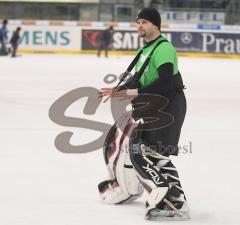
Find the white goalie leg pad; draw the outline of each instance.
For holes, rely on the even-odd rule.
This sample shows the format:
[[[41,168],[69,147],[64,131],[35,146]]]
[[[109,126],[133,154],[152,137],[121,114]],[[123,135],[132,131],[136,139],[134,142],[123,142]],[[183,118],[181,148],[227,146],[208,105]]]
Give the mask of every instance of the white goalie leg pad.
[[[151,193],[148,194],[147,203],[148,201],[148,207],[146,208],[146,212],[150,210],[151,209],[155,208],[158,203],[165,197],[169,189],[167,188],[169,187],[158,187],[153,189],[152,189]]]
[[[100,192],[101,198],[103,202],[103,203],[110,204],[119,204],[123,201],[127,200],[130,197],[128,193],[124,193],[117,182],[118,181],[105,181],[108,182]]]
[[[118,135],[115,139],[113,147],[115,148],[114,153],[108,158],[108,162],[107,166],[109,173],[110,179],[102,182],[99,185],[99,191],[102,199],[104,203],[111,204],[118,204],[130,202],[140,197],[143,192],[143,188],[138,178],[130,160],[129,151],[129,137],[130,133],[134,127],[133,125],[129,124],[129,119],[131,115],[129,114],[124,114],[116,124],[117,128]],[[127,132],[125,129],[127,125],[128,127]]]

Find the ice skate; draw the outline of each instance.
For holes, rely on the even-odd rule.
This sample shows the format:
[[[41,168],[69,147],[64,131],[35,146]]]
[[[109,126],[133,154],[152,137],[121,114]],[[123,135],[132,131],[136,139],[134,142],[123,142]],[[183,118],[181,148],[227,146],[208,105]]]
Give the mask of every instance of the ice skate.
[[[179,198],[171,197],[168,198],[172,200],[169,200],[166,198],[163,199],[162,202],[155,207],[150,207],[148,203],[147,204],[147,211],[145,217],[146,220],[164,221],[169,220],[174,220],[179,221],[184,220],[188,220],[190,219],[189,210],[188,204],[183,195],[182,194]]]

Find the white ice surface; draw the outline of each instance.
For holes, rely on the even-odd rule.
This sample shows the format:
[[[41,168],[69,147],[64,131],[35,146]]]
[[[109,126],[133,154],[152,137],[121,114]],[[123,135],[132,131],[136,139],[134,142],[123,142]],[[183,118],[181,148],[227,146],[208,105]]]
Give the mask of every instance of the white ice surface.
[[[64,154],[57,150],[54,145],[55,136],[64,131],[74,131],[72,143],[77,145],[90,142],[99,136],[98,132],[83,129],[59,126],[51,121],[48,116],[49,109],[53,102],[66,93],[76,88],[89,86],[97,88],[113,86],[104,84],[103,78],[107,73],[120,74],[130,62],[132,57],[118,57],[112,56],[108,59],[85,55],[62,56],[58,55],[24,55],[15,59],[4,57],[0,57],[0,225],[103,225],[122,224],[126,225],[139,224],[186,224],[197,225],[240,224],[240,193],[239,189],[240,153],[239,145],[240,137],[240,60],[227,59],[179,58],[179,66],[187,88],[185,92],[187,97],[188,107],[186,118],[182,131],[180,145],[188,145],[192,142],[192,153],[182,154],[172,159],[179,170],[180,177],[190,205],[192,220],[187,222],[151,222],[143,220],[145,196],[131,205],[114,206],[102,204],[98,195],[97,185],[107,174],[103,159],[101,150],[85,154]],[[101,104],[95,115],[84,115],[83,110],[86,101],[82,100],[73,104],[67,111],[68,115],[101,121],[111,124],[113,120],[108,103]]]

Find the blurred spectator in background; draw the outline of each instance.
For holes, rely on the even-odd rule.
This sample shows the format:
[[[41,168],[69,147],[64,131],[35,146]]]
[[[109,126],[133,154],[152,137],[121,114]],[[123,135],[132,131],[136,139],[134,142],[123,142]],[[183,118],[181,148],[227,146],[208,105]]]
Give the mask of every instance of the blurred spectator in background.
[[[113,27],[114,26],[110,26],[110,27],[102,32],[100,39],[100,43],[97,55],[99,57],[101,53],[102,50],[105,50],[105,57],[108,57],[108,50],[110,46],[112,43]]]
[[[12,53],[12,57],[16,57],[16,52],[19,44],[20,36],[21,27],[17,27],[17,28],[14,32],[10,40],[11,45],[13,50]]]
[[[7,41],[8,37],[7,36],[8,31],[7,28],[8,21],[6,19],[2,21],[4,22],[3,23],[2,26],[0,30],[0,42],[1,46],[0,51],[0,55],[7,55],[8,53],[6,46]]]

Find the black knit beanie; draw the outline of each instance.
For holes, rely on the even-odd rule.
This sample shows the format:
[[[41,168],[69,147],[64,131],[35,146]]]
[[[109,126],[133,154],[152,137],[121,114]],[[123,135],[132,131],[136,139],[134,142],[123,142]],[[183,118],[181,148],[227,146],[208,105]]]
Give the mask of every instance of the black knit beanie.
[[[145,8],[140,11],[137,17],[136,22],[139,19],[144,19],[149,21],[155,25],[160,28],[161,22],[161,18],[159,12],[154,8],[152,8],[148,7],[150,8]]]

